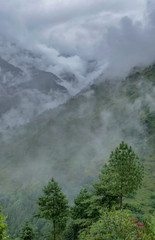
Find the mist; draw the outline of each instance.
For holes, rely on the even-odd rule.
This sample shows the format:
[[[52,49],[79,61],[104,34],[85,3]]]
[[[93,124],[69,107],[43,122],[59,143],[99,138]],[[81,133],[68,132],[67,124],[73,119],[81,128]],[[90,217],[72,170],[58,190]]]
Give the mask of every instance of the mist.
[[[155,108],[155,88],[154,84],[155,68],[155,39],[155,4],[153,0],[91,0],[87,1],[77,0],[0,0],[0,161],[1,165],[0,172],[0,194],[2,203],[8,216],[8,220],[13,235],[27,216],[32,220],[32,213],[35,213],[37,197],[41,194],[42,188],[53,177],[59,183],[71,203],[82,187],[91,188],[91,183],[97,181],[99,173],[104,163],[108,162],[110,153],[123,141],[127,142],[139,156],[141,161],[147,162],[153,152],[153,137],[151,125]],[[18,215],[17,220],[13,217]]]
[[[130,81],[123,86],[121,82],[118,88],[116,83],[115,87],[112,81],[106,81],[101,84],[97,88],[92,86],[70,100],[65,104],[60,106],[54,110],[50,110],[25,126],[23,129],[14,129],[20,134],[15,142],[2,151],[2,163],[5,158],[5,164],[9,166],[6,176],[7,182],[3,184],[3,190],[7,189],[11,185],[20,186],[20,190],[32,184],[40,184],[40,189],[52,176],[58,181],[69,198],[73,199],[82,186],[89,186],[91,182],[96,180],[103,164],[107,162],[111,151],[117,147],[122,140],[132,146],[136,153],[141,155],[148,147],[146,129],[142,120],[145,115],[145,109],[148,109],[150,115],[155,109],[154,101],[155,87],[150,83],[145,82],[145,77],[133,83],[138,96],[133,100],[128,97],[126,93],[130,87]],[[6,156],[10,156],[7,160]]]
[[[125,2],[121,0],[116,1],[112,0],[108,1],[94,0],[84,2],[75,0],[73,1],[32,1],[22,1],[22,4],[19,0],[7,1],[0,0],[0,5],[0,24],[1,36],[4,43],[7,39],[22,49],[30,50],[39,56],[35,59],[22,56],[22,62],[32,61],[34,64],[38,64],[40,68],[53,73],[59,76],[64,72],[73,72],[80,80],[81,88],[86,85],[85,83],[93,80],[107,69],[107,72],[114,75],[127,74],[132,67],[142,65],[148,65],[154,61],[155,24],[154,17],[154,1],[138,0]],[[7,48],[4,55],[4,46],[0,53],[18,65],[20,62],[18,55],[11,57],[12,53],[11,47]],[[91,59],[97,62],[96,66],[92,74],[88,73],[88,63]]]
[[[20,68],[24,75],[17,78],[6,74],[3,78],[3,85],[15,86],[14,81],[16,81],[17,86],[14,94],[16,98],[11,98],[11,104],[14,100],[17,104],[12,108],[9,106],[0,119],[0,130],[7,129],[16,131],[16,127],[22,126],[29,123],[42,114],[47,111],[57,107],[86,88],[100,79],[101,82],[112,78],[114,82],[128,74],[132,68],[136,66],[143,67],[153,63],[155,59],[155,5],[153,0],[140,0],[128,1],[120,0],[116,1],[92,0],[84,2],[75,0],[46,1],[38,0],[28,1],[10,0],[8,1],[0,0],[0,56],[13,65]],[[67,93],[65,96],[60,91],[55,99],[52,98],[53,92],[48,94],[37,89],[21,89],[18,85],[32,79],[29,73],[29,67],[34,67],[40,70],[46,71],[54,74],[58,77],[56,81],[61,82],[61,86],[65,87]],[[121,126],[118,128],[112,137],[114,121],[109,119],[115,119],[114,113],[107,108],[102,114],[102,127],[98,131],[104,133],[105,139],[114,139],[114,141],[123,139]],[[133,105],[129,104],[127,100],[120,98],[119,106],[124,103],[129,116],[133,108],[137,112],[136,119],[131,118],[129,122],[129,128],[135,127],[141,133],[143,129],[140,124],[140,120],[138,115],[142,100],[137,100]],[[93,143],[89,146],[101,146],[102,142],[98,133],[92,134],[91,127],[87,129],[86,136],[89,136]],[[64,73],[74,74],[76,80],[73,87],[70,83],[63,80]],[[87,111],[87,109],[93,109],[89,102],[86,105],[82,103],[77,115],[77,119]],[[154,109],[153,100],[154,93],[152,89],[145,97],[150,105],[150,109]],[[88,98],[93,95],[92,90],[86,92]],[[62,129],[60,137],[66,136]],[[1,88],[1,97],[5,89]],[[91,105],[95,106],[95,97]],[[85,130],[80,128],[81,135]],[[75,165],[81,161],[76,161]],[[63,155],[60,154],[60,160]],[[114,101],[118,101],[117,97]],[[107,145],[105,149],[109,149]]]

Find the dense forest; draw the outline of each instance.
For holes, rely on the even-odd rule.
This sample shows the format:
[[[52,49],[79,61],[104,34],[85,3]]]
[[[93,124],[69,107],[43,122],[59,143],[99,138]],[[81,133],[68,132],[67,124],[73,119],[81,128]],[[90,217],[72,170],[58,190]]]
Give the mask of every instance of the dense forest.
[[[121,239],[132,239],[151,240],[155,239],[155,221],[154,217],[144,218],[137,209],[133,209],[131,204],[125,203],[124,205],[124,199],[133,194],[142,186],[144,175],[144,166],[143,164],[133,150],[131,146],[129,147],[126,143],[122,142],[115,150],[111,152],[108,163],[103,165],[98,181],[92,184],[89,189],[82,188],[74,200],[72,206],[69,206],[68,200],[56,181],[52,178],[47,185],[43,187],[43,194],[37,198],[38,212],[31,217],[45,219],[49,222],[49,230],[46,230],[42,236],[43,239],[81,240],[89,240],[94,239],[98,240]],[[36,226],[32,226],[27,219],[19,232],[19,236],[15,240],[32,240],[40,238],[40,232],[34,230]],[[10,239],[7,230],[5,218],[0,214],[0,235],[1,239]]]
[[[33,122],[20,129],[14,129],[11,133],[9,141],[6,143],[1,135],[1,182],[2,186],[0,195],[3,214],[7,219],[1,216],[1,232],[3,237],[9,234],[11,239],[34,239],[53,239],[53,230],[52,215],[38,213],[36,218],[39,204],[45,199],[36,200],[42,195],[42,189],[52,177],[53,183],[61,197],[65,207],[58,216],[58,224],[55,228],[57,239],[93,239],[98,236],[96,239],[110,239],[105,234],[116,234],[116,239],[131,239],[130,237],[125,238],[126,234],[133,234],[133,240],[138,231],[137,239],[152,239],[154,229],[153,225],[155,204],[154,171],[155,114],[152,102],[154,94],[155,65],[142,69],[136,67],[128,77],[120,81],[108,80],[100,81],[86,89],[78,95],[56,109],[41,115]],[[131,191],[129,182],[129,189],[122,194],[123,203],[121,211],[119,206],[120,200],[117,178],[113,178],[113,174],[108,174],[106,179],[105,174],[109,169],[107,164],[111,151],[116,149],[122,139],[131,146],[139,157],[140,161],[144,166],[144,180],[141,175],[136,179],[136,175],[126,180],[137,187]],[[118,226],[120,219],[124,219],[117,234],[113,230]],[[31,238],[24,238],[25,231],[30,232]],[[124,174],[129,173],[127,164]],[[48,192],[48,186],[43,189],[44,193]],[[64,192],[63,194],[59,187],[59,183]],[[140,222],[142,228],[137,227]],[[114,169],[115,164],[110,163]],[[110,185],[112,179],[114,186]],[[109,221],[112,224],[110,228]],[[104,233],[106,238],[102,237]],[[7,221],[7,228],[5,222]]]

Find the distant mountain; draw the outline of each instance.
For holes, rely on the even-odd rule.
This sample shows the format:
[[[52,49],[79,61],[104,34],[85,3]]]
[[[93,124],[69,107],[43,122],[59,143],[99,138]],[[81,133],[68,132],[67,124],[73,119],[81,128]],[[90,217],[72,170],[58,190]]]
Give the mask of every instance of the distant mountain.
[[[154,162],[155,124],[155,64],[145,68],[134,68],[130,75],[123,79],[109,79],[101,75],[95,82],[90,84],[79,92],[77,76],[73,73],[68,72],[64,73],[59,77],[38,67],[33,62],[35,56],[31,56],[29,52],[24,53],[19,51],[19,57],[17,53],[12,55],[17,58],[13,63],[13,56],[0,60],[0,162],[1,166],[0,171],[0,193],[1,203],[7,213],[9,226],[12,236],[12,240],[16,238],[19,232],[19,228],[26,217],[32,217],[36,208],[35,201],[40,192],[43,185],[53,176],[60,184],[70,200],[76,195],[81,187],[86,186],[96,179],[101,167],[108,159],[110,152],[123,140],[133,147],[144,163],[145,167],[145,183],[142,190],[139,191],[136,197],[130,196],[130,200],[140,209],[145,213],[154,211],[152,200],[155,194],[154,190],[155,168]],[[19,59],[22,54],[32,61],[19,63]],[[95,62],[91,61],[89,72],[95,66]]]
[[[57,76],[49,72],[42,71],[37,69],[34,69],[30,71],[31,75],[31,80],[30,80],[17,85],[19,86],[16,86],[23,89],[35,89],[43,93],[47,94],[51,92],[52,91],[64,93],[68,93],[65,87],[61,86],[62,82]]]
[[[20,182],[20,186],[28,184],[34,179],[41,182],[53,176],[59,180],[69,194],[72,196],[76,193],[81,185],[85,184],[95,177],[101,165],[107,160],[111,150],[117,146],[119,142],[123,140],[131,144],[136,151],[147,161],[149,160],[144,157],[148,150],[153,152],[154,127],[154,114],[155,108],[154,103],[155,85],[155,66],[144,69],[138,69],[126,78],[119,82],[112,80],[104,80],[97,85],[93,85],[84,90],[80,93],[55,109],[44,112],[26,125],[22,127],[14,129],[16,137],[13,141],[3,145],[1,153],[1,165],[13,167],[13,172],[19,174],[7,175],[5,184],[12,182]],[[12,168],[8,167],[7,172]],[[20,132],[19,136],[16,135]]]
[[[0,132],[10,127],[14,127],[22,125],[28,122],[41,113],[47,110],[47,109],[51,109],[66,101],[70,96],[68,91],[62,84],[62,80],[55,75],[51,73],[40,70],[33,67],[26,70],[21,69],[0,58]]]
[[[100,74],[104,68],[99,67],[96,61],[92,60],[87,62],[84,67],[85,69],[83,75],[69,71],[64,68],[59,72],[55,71],[56,75],[50,71],[57,68],[54,63],[36,51],[33,52],[11,42],[5,39],[0,36],[0,133],[5,132],[15,127],[23,125],[31,121],[45,111],[54,108],[67,101],[70,97],[74,96],[84,89],[96,79]]]
[[[19,77],[20,75],[20,78],[23,74],[23,71],[19,68],[14,66],[6,61],[0,57],[0,64],[1,74],[3,74],[9,73],[14,77]],[[4,81],[3,76],[3,75],[0,76],[1,81]]]

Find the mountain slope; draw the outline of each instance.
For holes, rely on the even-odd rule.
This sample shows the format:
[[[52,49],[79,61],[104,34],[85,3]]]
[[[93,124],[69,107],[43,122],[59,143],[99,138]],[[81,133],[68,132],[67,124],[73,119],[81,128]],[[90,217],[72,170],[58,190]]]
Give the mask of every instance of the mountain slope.
[[[112,149],[114,147],[123,139],[129,142],[134,147],[138,148],[141,144],[143,148],[147,146],[146,126],[143,118],[146,114],[147,118],[153,111],[153,104],[152,100],[154,92],[153,81],[148,82],[144,79],[133,76],[134,80],[132,84],[131,77],[119,84],[108,81],[101,83],[97,86],[94,86],[73,98],[67,103],[52,111],[49,111],[41,116],[25,128],[25,133],[22,137],[7,148],[11,153],[10,163],[22,164],[21,158],[26,158],[28,162],[35,161],[37,165],[37,158],[39,157],[40,161],[58,165],[60,169],[64,170],[61,164],[65,165],[67,161],[71,161],[80,166],[83,162],[87,169],[87,164],[91,162],[91,160],[94,165],[93,154],[95,159],[98,159],[97,164],[102,162],[103,156],[107,157]],[[24,152],[26,156],[22,156]],[[131,94],[131,88],[133,92]],[[20,144],[20,150],[18,147]]]
[[[138,154],[141,160],[145,162],[146,175],[143,187],[138,193],[135,199],[132,195],[129,201],[142,209],[146,213],[153,211],[154,177],[155,168],[154,163],[154,135],[155,109],[154,103],[155,93],[155,65],[144,69],[136,69],[128,77],[121,81],[105,80],[84,90],[79,94],[71,99],[66,103],[44,113],[23,128],[18,128],[14,130],[21,133],[12,141],[10,141],[7,145],[3,143],[0,155],[2,169],[0,175],[3,204],[10,212],[9,219],[13,221],[11,216],[16,212],[19,207],[23,210],[20,212],[21,219],[25,217],[24,207],[29,198],[31,202],[27,214],[31,215],[35,210],[34,204],[37,196],[41,190],[42,185],[46,183],[53,176],[62,186],[64,191],[72,200],[82,186],[86,186],[96,179],[101,167],[108,159],[110,152],[123,140],[129,143]],[[13,205],[10,201],[13,195]],[[18,225],[15,219],[13,218],[18,227]]]
[[[51,73],[40,70],[33,67],[23,70],[19,68],[0,58],[0,132],[2,132],[8,128],[22,125],[30,121],[41,113],[48,109],[51,109],[66,101],[70,96],[68,90],[62,85],[63,81],[55,75]]]

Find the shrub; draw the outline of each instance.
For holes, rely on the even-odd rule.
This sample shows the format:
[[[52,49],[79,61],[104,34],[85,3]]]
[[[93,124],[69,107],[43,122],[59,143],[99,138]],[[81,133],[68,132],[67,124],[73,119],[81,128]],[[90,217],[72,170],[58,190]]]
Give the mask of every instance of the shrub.
[[[80,240],[132,240],[153,240],[154,236],[153,232],[150,227],[148,220],[144,225],[143,223],[139,223],[137,219],[133,218],[130,211],[128,210],[117,210],[113,209],[110,211],[104,211],[101,216],[101,219],[95,223],[89,228],[91,229],[84,229],[81,233],[79,237]]]
[[[1,206],[0,208],[0,240],[7,240],[8,239],[9,240],[9,237],[7,233],[7,228],[6,221],[5,223],[6,218],[4,218],[1,212]]]

